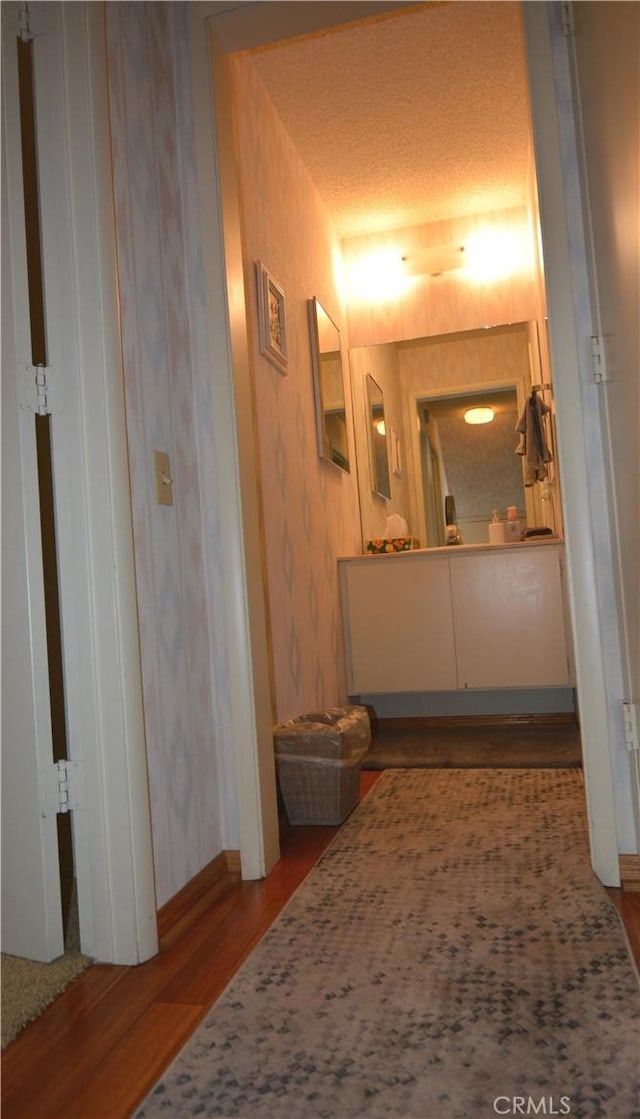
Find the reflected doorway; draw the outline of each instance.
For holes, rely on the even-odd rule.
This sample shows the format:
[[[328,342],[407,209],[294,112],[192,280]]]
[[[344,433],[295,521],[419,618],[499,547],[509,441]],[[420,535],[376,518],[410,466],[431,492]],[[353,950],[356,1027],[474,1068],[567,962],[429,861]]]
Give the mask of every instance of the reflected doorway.
[[[446,522],[444,494],[454,496],[458,527],[464,543],[487,543],[489,522],[495,509],[501,520],[505,520],[508,506],[515,506],[524,528],[527,522],[527,504],[525,496],[521,459],[516,453],[518,408],[516,384],[474,392],[452,392],[418,400],[417,406],[420,429],[420,450],[424,513],[428,546],[440,546],[446,543]],[[479,407],[486,408],[491,419],[481,424],[469,422],[466,413]]]

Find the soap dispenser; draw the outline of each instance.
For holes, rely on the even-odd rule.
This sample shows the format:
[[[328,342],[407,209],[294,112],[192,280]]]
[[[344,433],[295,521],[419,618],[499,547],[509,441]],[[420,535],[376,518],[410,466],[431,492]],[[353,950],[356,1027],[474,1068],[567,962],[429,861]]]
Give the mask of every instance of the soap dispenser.
[[[500,519],[497,509],[494,509],[489,527],[489,542],[492,544],[505,544],[505,525]]]

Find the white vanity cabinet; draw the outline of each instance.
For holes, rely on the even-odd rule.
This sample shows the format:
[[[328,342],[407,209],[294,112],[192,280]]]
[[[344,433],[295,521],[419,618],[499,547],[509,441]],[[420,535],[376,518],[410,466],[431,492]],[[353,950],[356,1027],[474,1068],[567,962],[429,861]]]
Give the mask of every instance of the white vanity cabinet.
[[[339,561],[345,637],[349,695],[572,686],[572,677],[562,575],[562,544],[521,543],[503,547],[475,546],[346,558]]]

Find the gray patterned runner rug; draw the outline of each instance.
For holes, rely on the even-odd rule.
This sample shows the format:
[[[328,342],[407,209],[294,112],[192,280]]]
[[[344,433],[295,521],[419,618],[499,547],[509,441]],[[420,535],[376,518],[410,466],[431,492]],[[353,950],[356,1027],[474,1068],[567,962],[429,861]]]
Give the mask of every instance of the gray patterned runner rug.
[[[379,1119],[485,1119],[516,1115],[572,1116],[582,1119],[637,1119],[639,1115],[640,994],[637,977],[616,912],[589,866],[582,777],[578,770],[410,770],[387,770],[352,816],[137,1113],[139,1119],[215,1116],[275,1119]]]

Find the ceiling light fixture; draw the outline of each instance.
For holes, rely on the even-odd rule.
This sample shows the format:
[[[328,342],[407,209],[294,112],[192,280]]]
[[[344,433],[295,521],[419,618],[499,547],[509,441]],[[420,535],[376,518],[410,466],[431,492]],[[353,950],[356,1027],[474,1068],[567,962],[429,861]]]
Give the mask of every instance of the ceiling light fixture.
[[[473,425],[481,425],[493,421],[495,413],[493,408],[486,406],[478,406],[467,409],[464,413],[464,419],[466,423]]]

